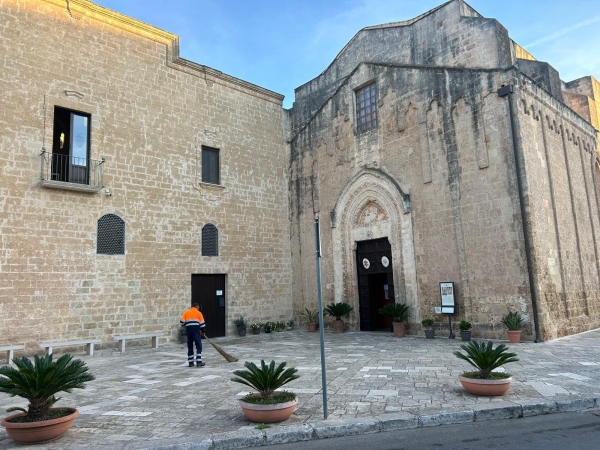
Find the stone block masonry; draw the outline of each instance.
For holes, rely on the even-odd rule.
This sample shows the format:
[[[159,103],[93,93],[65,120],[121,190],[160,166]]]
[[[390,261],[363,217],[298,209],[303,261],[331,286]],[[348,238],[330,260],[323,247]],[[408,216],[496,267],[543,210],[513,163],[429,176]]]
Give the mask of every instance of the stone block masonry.
[[[0,154],[2,158],[0,188],[0,343],[25,342],[27,352],[33,352],[37,342],[99,338],[108,344],[112,335],[162,331],[174,338],[180,314],[190,303],[191,273],[227,274],[227,332],[234,332],[232,319],[241,315],[252,321],[289,320],[291,309],[291,261],[289,239],[286,166],[290,156],[283,142],[281,95],[178,57],[178,37],[83,0],[65,1],[0,0],[0,51],[3,67],[0,82],[4,106],[0,112]],[[111,196],[39,187],[41,149],[52,150],[54,108],[59,106],[91,115],[91,159],[104,159],[104,183]],[[96,220],[110,212],[125,220],[125,255],[96,255]],[[201,147],[205,145],[220,150],[220,186],[201,183]],[[201,229],[208,222],[219,229],[219,257],[201,257]]]

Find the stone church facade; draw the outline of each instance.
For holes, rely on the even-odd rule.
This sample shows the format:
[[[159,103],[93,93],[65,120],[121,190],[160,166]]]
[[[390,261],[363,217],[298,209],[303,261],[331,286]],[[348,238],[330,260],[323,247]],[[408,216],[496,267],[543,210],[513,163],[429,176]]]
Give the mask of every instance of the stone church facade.
[[[346,301],[356,308],[346,322],[349,330],[386,328],[374,310],[390,300],[411,305],[409,328],[418,333],[421,318],[447,319],[433,312],[440,302],[439,282],[454,282],[458,309],[454,320],[467,319],[475,324],[475,336],[502,337],[500,319],[510,308],[526,316],[526,338],[550,339],[600,326],[600,164],[598,160],[599,83],[591,76],[565,83],[554,69],[521,49],[496,20],[484,18],[461,0],[453,0],[414,19],[360,30],[322,74],[298,88],[292,109],[282,109],[283,96],[180,57],[177,36],[84,0],[0,0],[0,50],[3,72],[0,82],[5,107],[0,110],[0,193],[0,345],[25,343],[31,353],[39,342],[97,338],[110,346],[114,335],[161,331],[174,338],[179,314],[196,298],[207,312],[209,332],[216,336],[234,333],[233,319],[242,315],[250,322],[287,321],[316,306],[313,218],[321,222],[324,303]]]

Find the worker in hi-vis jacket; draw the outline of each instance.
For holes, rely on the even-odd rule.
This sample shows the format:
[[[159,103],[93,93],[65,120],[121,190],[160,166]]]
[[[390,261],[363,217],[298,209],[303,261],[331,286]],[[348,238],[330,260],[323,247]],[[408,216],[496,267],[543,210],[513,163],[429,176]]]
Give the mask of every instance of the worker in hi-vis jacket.
[[[194,343],[195,341],[197,351],[196,360],[196,366],[201,367],[206,364],[202,361],[202,346],[200,332],[204,333],[205,327],[205,323],[203,315],[199,310],[199,305],[195,302],[191,308],[185,311],[182,316],[180,322],[181,325],[186,327],[188,351],[188,361],[189,367],[194,367]]]

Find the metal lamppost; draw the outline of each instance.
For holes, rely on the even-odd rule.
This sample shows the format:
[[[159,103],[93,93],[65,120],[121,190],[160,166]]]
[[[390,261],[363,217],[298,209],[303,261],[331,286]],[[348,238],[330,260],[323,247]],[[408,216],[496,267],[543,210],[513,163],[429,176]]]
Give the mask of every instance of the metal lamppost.
[[[321,253],[320,230],[319,217],[316,213],[314,222],[315,228],[316,263],[318,297],[319,324],[320,338],[321,367],[322,379],[323,410],[324,414],[324,419],[328,418],[327,399],[326,372],[325,363],[324,338],[323,313],[321,277]]]

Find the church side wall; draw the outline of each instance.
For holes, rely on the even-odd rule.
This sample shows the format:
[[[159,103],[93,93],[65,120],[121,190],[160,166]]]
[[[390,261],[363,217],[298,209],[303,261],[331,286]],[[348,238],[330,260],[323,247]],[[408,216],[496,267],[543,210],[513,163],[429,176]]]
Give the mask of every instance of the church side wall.
[[[593,164],[597,150],[597,143],[594,130],[580,118],[537,86],[527,85],[518,92],[518,112],[527,176],[527,200],[532,224],[534,269],[539,292],[539,307],[542,339],[551,339],[591,329],[600,326],[600,268],[599,259],[600,219],[593,177]]]
[[[227,274],[226,330],[234,332],[232,320],[242,314],[248,321],[282,321],[291,319],[291,263],[289,237],[287,151],[283,141],[281,96],[262,93],[211,74],[168,61],[172,47],[84,16],[72,17],[66,7],[38,1],[0,0],[0,52],[2,59],[0,126],[0,154],[3,159],[0,180],[0,344],[26,344],[26,352],[38,351],[38,342],[99,338],[113,346],[111,335],[163,331],[174,338],[181,312],[190,305],[192,273]],[[91,159],[104,159],[104,183],[113,196],[39,187],[42,146],[51,152],[54,105],[92,114]],[[119,215],[126,223],[125,255],[96,255],[96,230],[98,217],[110,213]],[[220,148],[221,187],[201,184],[200,149],[202,145]],[[219,257],[201,257],[201,228],[209,222],[219,229]]]

